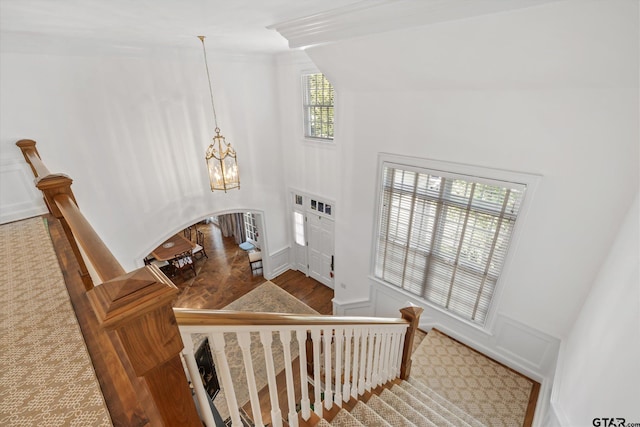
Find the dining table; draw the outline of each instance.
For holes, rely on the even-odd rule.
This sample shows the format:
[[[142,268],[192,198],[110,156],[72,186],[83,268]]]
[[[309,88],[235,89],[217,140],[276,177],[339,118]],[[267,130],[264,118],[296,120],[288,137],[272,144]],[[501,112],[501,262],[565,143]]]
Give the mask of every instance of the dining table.
[[[193,250],[197,244],[179,234],[176,234],[168,239],[152,251],[151,254],[157,261],[167,261],[173,259],[178,255],[190,250]]]

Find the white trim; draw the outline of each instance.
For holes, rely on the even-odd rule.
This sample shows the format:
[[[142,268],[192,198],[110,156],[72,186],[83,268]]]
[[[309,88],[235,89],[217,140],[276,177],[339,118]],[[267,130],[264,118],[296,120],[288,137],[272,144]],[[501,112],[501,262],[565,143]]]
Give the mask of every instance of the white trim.
[[[43,200],[41,191],[36,188],[34,184],[34,178],[30,167],[25,161],[23,157],[16,157],[14,158],[4,158],[0,159],[0,181],[2,181],[2,185],[11,184],[11,192],[7,191],[0,194],[0,224],[7,223],[40,215],[46,214],[48,210]],[[13,201],[6,199],[7,193],[11,193]]]
[[[451,1],[397,0],[366,0],[312,15],[274,24],[266,27],[278,31],[289,43],[289,48],[304,48],[374,34],[449,21],[520,9],[557,1],[559,0],[515,0]]]
[[[340,301],[335,298],[332,299],[333,307],[333,314],[339,316],[347,316],[354,315],[353,311],[362,312],[369,312],[371,308],[372,302],[370,298],[348,301]]]
[[[375,280],[375,269],[377,237],[381,211],[382,195],[381,191],[383,166],[387,164],[397,165],[403,167],[434,170],[480,178],[486,180],[494,180],[515,183],[524,184],[526,188],[517,219],[512,233],[510,245],[505,258],[500,276],[497,281],[484,324],[478,324],[464,320],[447,311],[427,303],[431,307],[439,310],[456,319],[479,328],[489,333],[495,328],[496,317],[502,296],[505,283],[509,282],[511,266],[514,255],[517,251],[519,242],[535,192],[542,177],[535,174],[498,169],[481,166],[423,158],[403,156],[389,153],[378,153],[378,162],[375,192],[376,196],[372,236],[372,247],[370,253],[370,278]],[[425,302],[421,297],[413,296]]]

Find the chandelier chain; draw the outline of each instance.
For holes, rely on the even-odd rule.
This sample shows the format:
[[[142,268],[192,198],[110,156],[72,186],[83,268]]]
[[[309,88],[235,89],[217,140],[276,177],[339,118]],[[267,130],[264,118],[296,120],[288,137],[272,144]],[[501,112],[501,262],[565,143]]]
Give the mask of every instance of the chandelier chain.
[[[212,87],[209,69],[208,64],[207,55],[205,47],[205,41],[204,43],[205,36],[198,36],[202,43],[203,50],[206,70],[207,74],[208,81],[210,94],[210,98],[214,117],[215,128],[218,129],[217,116],[215,107],[214,102]]]

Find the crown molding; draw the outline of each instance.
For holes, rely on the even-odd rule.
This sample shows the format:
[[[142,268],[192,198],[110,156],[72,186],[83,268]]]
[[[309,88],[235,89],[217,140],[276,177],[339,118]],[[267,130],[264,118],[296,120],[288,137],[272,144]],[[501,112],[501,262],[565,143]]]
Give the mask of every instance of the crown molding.
[[[373,34],[426,25],[531,7],[564,0],[428,0],[362,0],[352,4],[320,13],[272,25],[266,28],[277,30],[288,42],[290,48],[304,48]]]

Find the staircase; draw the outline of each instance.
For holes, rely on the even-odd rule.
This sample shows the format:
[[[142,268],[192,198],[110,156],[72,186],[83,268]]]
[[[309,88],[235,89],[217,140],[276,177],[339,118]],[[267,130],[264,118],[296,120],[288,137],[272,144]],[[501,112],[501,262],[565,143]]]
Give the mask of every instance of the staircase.
[[[398,380],[390,387],[383,388],[378,394],[373,393],[339,410],[335,413],[329,413],[315,425],[319,427],[329,426],[350,427],[414,427],[483,427],[484,425],[435,392],[418,380],[410,379],[408,381]]]

